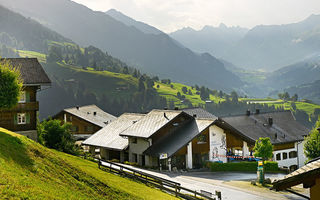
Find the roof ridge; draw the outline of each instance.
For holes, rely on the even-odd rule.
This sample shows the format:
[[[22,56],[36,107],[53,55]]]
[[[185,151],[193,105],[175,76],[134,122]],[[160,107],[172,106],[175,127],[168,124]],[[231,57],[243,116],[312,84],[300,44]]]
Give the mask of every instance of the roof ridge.
[[[291,110],[282,110],[278,111],[271,111],[261,112],[261,110],[259,114],[253,113],[250,114],[250,116],[253,115],[261,115],[275,113],[290,112],[292,113]],[[245,113],[243,114],[237,114],[231,115],[233,114],[229,115],[231,114],[227,115],[222,115],[218,117],[220,118],[234,117],[241,116],[247,116],[247,114]]]

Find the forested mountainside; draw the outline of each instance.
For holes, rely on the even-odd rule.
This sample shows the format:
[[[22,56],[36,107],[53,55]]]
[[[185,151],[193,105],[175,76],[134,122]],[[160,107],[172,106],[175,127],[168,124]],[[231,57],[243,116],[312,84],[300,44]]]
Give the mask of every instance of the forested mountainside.
[[[46,53],[48,49],[48,45],[51,41],[64,42],[72,42],[72,41],[43,26],[34,20],[28,19],[0,5],[0,43],[9,47],[20,49],[26,49],[39,52]]]
[[[295,94],[299,94],[297,95],[305,99],[308,99],[314,102],[315,103],[320,104],[320,80],[318,80],[311,83],[303,84],[292,87],[285,89],[288,93],[292,95]]]
[[[229,71],[225,69],[222,63],[213,56],[201,55],[196,54],[190,50],[178,44],[166,34],[147,34],[132,26],[128,26],[104,13],[100,12],[96,12],[74,2],[67,0],[59,0],[55,1],[47,0],[34,0],[32,5],[26,0],[17,0],[13,2],[10,0],[0,0],[0,3],[7,6],[24,15],[30,17],[39,21],[46,26],[71,39],[80,45],[85,46],[92,45],[110,53],[110,55],[117,57],[129,64],[134,66],[146,73],[158,76],[162,78],[169,78],[184,83],[205,85],[209,87],[230,90],[235,87],[240,87],[242,83],[239,78]]]

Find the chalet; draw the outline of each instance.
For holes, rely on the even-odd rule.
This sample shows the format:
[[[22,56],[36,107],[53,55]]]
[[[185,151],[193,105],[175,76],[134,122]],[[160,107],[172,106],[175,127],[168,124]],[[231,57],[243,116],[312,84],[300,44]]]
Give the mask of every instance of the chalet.
[[[262,113],[257,109],[255,113],[248,111],[244,115],[231,116],[219,118],[217,125],[223,129],[226,134],[227,152],[231,152],[233,155],[236,154],[243,156],[248,156],[252,155],[253,148],[256,140],[257,140],[261,137],[269,137],[274,147],[274,155],[273,160],[278,162],[280,167],[289,168],[291,171],[303,166],[306,159],[303,152],[303,144],[304,137],[311,131],[296,121],[291,111],[286,111]]]
[[[278,191],[287,190],[294,186],[301,184],[303,184],[304,189],[305,188],[310,188],[310,198],[303,196],[305,195],[300,195],[301,197],[305,197],[306,199],[317,200],[319,199],[320,195],[320,158],[318,158],[308,162],[306,165],[291,173],[287,175],[282,179],[274,181],[273,183],[273,187],[272,188]]]
[[[82,141],[86,139],[116,119],[116,117],[108,113],[107,113],[95,105],[86,105],[88,106],[84,106],[78,107],[80,106],[65,109],[61,111],[52,118],[54,119],[58,119],[64,122],[68,122],[72,124],[72,126],[71,130],[76,140],[82,140]]]
[[[50,86],[51,82],[47,75],[40,64],[36,58],[9,58],[5,59],[1,59],[1,61],[7,60],[15,67],[19,68],[23,82],[23,88],[18,105],[11,109],[4,109],[0,111],[0,126],[9,130],[19,133],[28,137],[34,140],[37,140],[37,114],[39,110],[39,103],[37,100],[37,92],[41,90],[43,87]]]
[[[255,142],[260,137],[269,137],[274,145],[275,149],[275,159],[281,167],[295,168],[304,164],[305,159],[303,155],[302,143],[304,135],[308,134],[309,130],[295,121],[291,112],[287,111],[282,112],[262,113],[258,111],[254,114],[247,113],[244,115],[232,116],[219,118],[200,108],[191,108],[193,109],[175,110],[153,110],[145,115],[133,114],[125,114],[83,142],[83,144],[96,148],[105,149],[100,151],[102,159],[111,159],[115,158],[121,161],[126,161],[135,162],[142,166],[159,167],[170,170],[174,168],[181,169],[189,169],[202,167],[205,161],[229,162],[235,159],[244,160],[253,159],[252,153]],[[285,153],[287,153],[287,157],[284,157]]]
[[[140,120],[145,114],[129,113],[124,113],[116,119],[90,137],[83,142],[82,141],[82,145],[90,146],[91,151],[96,148],[100,148],[100,155],[102,159],[109,160],[116,159],[122,162],[129,160],[128,155],[128,150],[129,144],[128,139],[120,136],[119,134],[133,124]]]

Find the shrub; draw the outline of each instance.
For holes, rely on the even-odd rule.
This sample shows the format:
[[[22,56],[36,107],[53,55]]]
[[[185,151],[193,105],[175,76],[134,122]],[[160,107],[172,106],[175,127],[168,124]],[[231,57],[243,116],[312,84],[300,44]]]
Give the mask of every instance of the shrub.
[[[206,167],[210,167],[210,170],[213,171],[253,171],[251,172],[257,171],[258,162],[247,162],[229,163],[224,163],[208,162]],[[265,164],[264,164],[266,172],[274,172],[279,170],[278,168],[278,164],[277,162],[265,161]]]

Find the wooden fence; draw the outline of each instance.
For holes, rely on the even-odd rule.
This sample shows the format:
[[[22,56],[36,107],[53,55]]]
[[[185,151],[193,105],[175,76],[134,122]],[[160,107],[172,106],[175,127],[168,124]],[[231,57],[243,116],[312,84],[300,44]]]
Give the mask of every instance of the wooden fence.
[[[213,200],[217,200],[215,199],[221,200],[221,192],[216,190],[215,194],[202,190],[200,192],[183,187],[182,187],[180,183],[176,182],[156,176],[137,170],[109,161],[99,160],[98,164],[99,168],[104,168],[110,172],[113,173],[140,181],[146,184],[149,184],[159,189],[175,195],[188,200],[197,200],[202,199]]]

